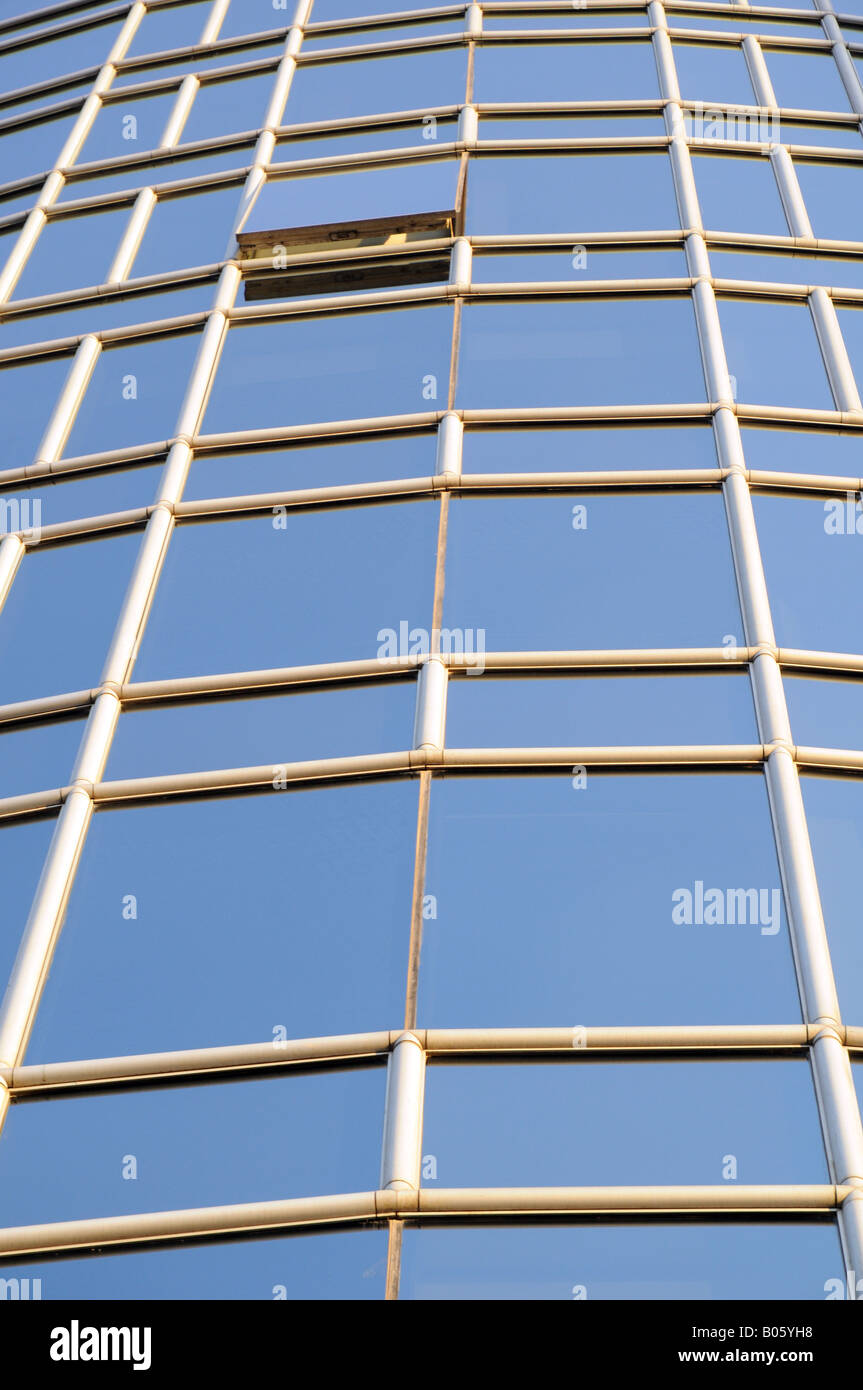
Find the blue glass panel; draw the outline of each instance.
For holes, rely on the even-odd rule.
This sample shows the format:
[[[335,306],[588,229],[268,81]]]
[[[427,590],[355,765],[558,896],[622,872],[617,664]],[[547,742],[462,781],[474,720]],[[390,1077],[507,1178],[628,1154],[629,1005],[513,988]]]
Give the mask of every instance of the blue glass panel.
[[[798,52],[781,52],[766,48],[764,56],[779,107],[842,112],[852,109],[835,61],[830,53]]]
[[[71,359],[66,356],[52,359],[35,359],[28,363],[8,365],[0,369],[0,417],[3,421],[3,442],[0,448],[0,466],[4,469],[22,466],[31,462],[46,427],[50,410],[69,371]]]
[[[861,170],[859,165],[849,166],[823,162],[808,164],[796,158],[794,164],[798,179],[815,236],[825,238],[856,241],[862,240],[858,210],[861,184]]]
[[[724,635],[740,632],[740,621],[723,506],[719,494],[607,497],[571,496],[456,499],[450,506],[445,609],[447,627],[486,630],[486,650],[514,650],[634,648],[720,644]]]
[[[188,72],[199,73],[217,70],[221,71],[252,62],[273,59],[273,72],[284,49],[287,28],[283,27],[275,36],[254,40],[243,46],[227,45],[204,56],[194,50],[188,51],[182,56],[154,64],[144,57],[131,60],[132,66],[122,66],[112,84],[111,91],[115,92],[120,88],[163,79],[168,80],[181,76]],[[274,31],[270,25],[270,35]]]
[[[267,181],[244,227],[266,230],[376,217],[384,217],[453,209],[456,202],[459,161],[447,159],[369,170]]]
[[[848,1025],[858,1025],[863,1019],[863,935],[860,930],[859,903],[859,867],[863,846],[863,783],[856,778],[826,778],[803,776],[802,785],[806,814],[832,962],[843,1020]]]
[[[667,134],[662,116],[632,115],[619,115],[593,112],[589,114],[575,115],[526,114],[515,116],[498,116],[492,113],[480,114],[479,129],[479,140],[504,139],[531,139],[535,140],[620,137],[637,137]]]
[[[846,309],[837,311],[840,326],[851,364],[859,391],[863,390],[863,313],[855,309]]]
[[[789,232],[769,159],[761,156],[735,157],[717,157],[693,155],[692,161],[704,227],[709,229],[772,234],[785,237]]]
[[[0,932],[0,980],[3,988],[12,968],[54,827],[54,820],[47,818],[0,824],[0,869],[2,873],[4,910]]]
[[[314,23],[360,17],[373,14],[384,14],[390,12],[398,12],[402,5],[394,0],[368,0],[315,0]],[[432,9],[445,4],[450,5],[453,0],[425,0],[422,9]],[[235,7],[239,0],[234,0]]]
[[[431,476],[435,470],[436,436],[426,432],[392,438],[375,436],[346,443],[326,443],[317,446],[300,444],[294,447],[237,455],[195,456],[184,492],[185,500],[260,493],[388,479]]]
[[[683,249],[619,252],[592,248],[562,249],[525,253],[475,252],[472,261],[472,279],[477,282],[562,281],[605,279],[686,277],[688,273]]]
[[[277,71],[273,70],[227,82],[209,83],[202,85],[196,96],[181,135],[183,143],[249,130],[258,130],[263,122],[274,86]]]
[[[741,46],[729,45],[717,46],[681,43],[676,41],[672,46],[681,94],[684,100],[693,100],[703,103],[723,103],[747,105],[757,104]]]
[[[863,634],[853,596],[863,579],[863,554],[854,525],[861,514],[852,497],[850,519],[846,497],[818,499],[757,496],[753,499],[777,642],[783,646],[817,650],[863,652]]]
[[[679,227],[669,161],[664,153],[639,155],[479,156],[472,160],[468,180],[467,233],[489,234],[553,232],[582,239],[585,233],[644,229],[671,230]]]
[[[133,277],[142,277],[181,268],[210,264],[222,260],[225,256],[233,223],[240,201],[241,185],[231,185],[212,191],[199,190],[188,196],[161,199],[153,210],[130,273]]]
[[[179,47],[196,44],[199,40],[212,6],[204,0],[193,3],[148,11],[138,27],[123,57],[129,57],[164,51]]]
[[[558,43],[553,46],[511,44],[479,46],[475,53],[474,100],[483,102],[605,101],[660,97],[656,68],[650,43],[624,41],[611,43]]]
[[[56,1098],[49,1102],[15,1105],[6,1123],[0,1158],[0,1217],[6,1225],[262,1200],[373,1188],[377,1174],[386,1072],[380,1067],[316,1075],[298,1074],[238,1082]]]
[[[78,114],[77,110],[58,118],[13,129],[0,136],[0,179],[5,183],[49,170],[56,162]],[[4,205],[4,213],[12,210]]]
[[[207,433],[325,420],[358,419],[436,409],[434,402],[446,397],[449,368],[452,308],[442,305],[426,308],[275,321],[238,325],[229,330],[202,428]]]
[[[98,813],[92,826],[28,1052],[32,1062],[400,1028],[404,1013],[417,807],[417,782],[405,780]],[[376,1175],[347,1180],[347,1187],[375,1187]],[[200,1188],[190,1199],[194,1206],[207,1200]]]
[[[792,727],[792,737],[795,743],[820,747],[863,748],[863,685],[857,680],[820,679],[800,677],[785,672],[785,690]]]
[[[0,515],[3,508],[11,506],[13,516],[24,521],[24,530],[37,524],[46,527],[65,521],[143,506],[155,500],[163,466],[159,465],[120,470],[103,469],[90,475],[60,474],[53,477],[33,479],[26,492],[19,483],[4,488],[0,483]]]
[[[22,725],[12,728],[0,724],[0,797],[13,796],[33,791],[46,790],[67,785],[83,730],[83,722],[79,720],[66,720],[58,722]]]
[[[513,431],[465,429],[463,449],[463,471],[467,473],[500,472],[565,472],[616,469],[715,468],[717,464],[712,431],[707,427],[647,428],[611,428],[522,430]]]
[[[421,1027],[534,1027],[778,1023],[798,1021],[800,1013],[764,782],[760,775],[715,776],[699,775],[604,776],[588,768],[585,775],[566,768],[547,776],[446,778],[432,786],[429,852],[424,891],[437,913],[424,921],[417,1021]],[[568,1178],[537,1174],[528,1182],[579,1182],[572,1168]],[[717,1151],[715,1183],[721,1181],[719,1159],[734,1146]],[[609,1169],[593,1180],[613,1182]],[[659,1181],[671,1181],[669,1161]],[[491,1168],[478,1181],[493,1184]]]
[[[710,260],[713,273],[717,278],[728,278],[785,283],[863,288],[863,258],[815,257],[723,251],[717,247],[710,250]]]
[[[735,380],[737,400],[762,404],[778,404],[833,409],[834,403],[809,310],[805,305],[793,305],[724,299],[718,305],[729,371]]]
[[[106,279],[130,215],[130,205],[123,205],[106,211],[51,219],[43,228],[29,256],[13,293],[13,299],[22,299],[86,286],[101,285]]]
[[[465,26],[463,17],[446,19],[421,20],[352,29],[329,29],[322,32],[305,30],[303,53],[325,49],[330,50],[339,48],[373,44],[405,42],[412,39],[428,39],[444,34],[464,33]],[[430,7],[423,5],[423,10]]]
[[[7,702],[96,686],[119,612],[120,603],[141,540],[137,533],[88,543],[30,550],[24,557],[0,616],[0,701]]]
[[[389,682],[372,686],[287,694],[265,698],[213,702],[127,712],[120,720],[105,776],[111,780],[237,766],[255,766],[405,749],[411,746],[416,690],[414,682]]]
[[[457,137],[457,123],[443,118],[427,117],[423,120],[400,126],[375,126],[369,130],[353,131],[309,137],[289,136],[278,142],[272,157],[274,163],[327,157],[327,156],[411,147],[419,147],[434,150],[435,145],[454,141]]]
[[[625,28],[636,28],[647,24],[646,11],[633,8],[620,11],[575,9],[574,5],[571,10],[565,10],[554,13],[535,13],[529,9],[518,12],[501,13],[493,11],[484,11],[483,30],[491,32],[498,30],[518,30],[598,28],[620,27]]]
[[[64,450],[67,457],[98,452],[171,437],[174,433],[180,408],[199,343],[199,334],[195,332],[173,337],[144,339],[105,348],[99,357]]]
[[[77,162],[85,162],[103,159],[124,157],[157,148],[176,99],[178,88],[167,92],[105,104],[99,112],[87,136]]]
[[[830,124],[816,125],[790,122],[786,120],[782,126],[782,141],[787,145],[827,146],[852,149],[859,153],[861,146],[861,135],[859,125]]]
[[[736,1158],[739,1182],[825,1182],[828,1177],[810,1068],[806,1060],[690,1061],[586,1061],[580,1058],[562,1064],[430,1065],[425,1086],[423,1152],[436,1155],[439,1180],[452,1187],[490,1187],[721,1183],[730,1153]]]
[[[117,18],[111,22],[76,30],[57,36],[54,27],[35,36],[31,44],[0,54],[0,91],[11,91],[38,83],[45,83],[57,77],[84,69],[100,67],[106,60],[109,52],[119,33],[122,21]]]
[[[688,297],[622,300],[615,299],[499,304],[468,303],[463,310],[457,404],[468,408],[589,405],[704,400],[705,392],[691,303]]]
[[[855,481],[863,474],[863,436],[855,434],[823,433],[795,430],[743,428],[742,437],[747,466],[752,469],[823,474],[830,476],[847,475]]]
[[[202,155],[131,165],[97,177],[68,180],[57,201],[62,203],[80,199],[106,196],[110,194],[145,187],[187,182],[215,173],[242,170],[251,164],[253,156],[253,144],[239,144]],[[207,190],[194,191],[193,196],[206,196]],[[239,185],[234,195],[239,200]]]
[[[180,316],[188,313],[206,311],[212,303],[214,292],[214,281],[200,281],[186,288],[169,288],[164,293],[116,297],[105,296],[95,301],[62,308],[55,312],[13,317],[0,321],[0,344],[3,348],[51,340]]]
[[[138,680],[223,671],[249,670],[374,657],[384,640],[378,630],[393,628],[398,633],[401,621],[430,627],[438,511],[435,504],[412,504],[287,513],[285,528],[274,527],[271,515],[221,524],[182,526],[173,538],[133,677]]]
[[[640,1301],[805,1299],[824,1300],[827,1281],[835,1277],[844,1285],[844,1264],[835,1226],[749,1222],[745,1225],[701,1224],[676,1225],[652,1222],[640,1225],[528,1226],[406,1230],[403,1245],[400,1298],[417,1300],[603,1300]]]
[[[387,1256],[387,1230],[356,1229],[337,1233],[324,1232],[285,1238],[179,1247],[23,1266],[4,1270],[5,1277],[39,1279],[42,1300],[84,1299],[239,1300],[370,1300],[384,1297]]]
[[[447,711],[447,744],[452,747],[585,746],[667,744],[751,743],[758,740],[749,683],[745,677],[564,677],[495,678],[471,673],[450,682]]]
[[[358,59],[341,62],[302,64],[296,72],[282,118],[284,124],[329,120],[335,118],[413,110],[432,111],[439,107],[464,102],[466,87],[466,48],[459,46],[362,60]]]

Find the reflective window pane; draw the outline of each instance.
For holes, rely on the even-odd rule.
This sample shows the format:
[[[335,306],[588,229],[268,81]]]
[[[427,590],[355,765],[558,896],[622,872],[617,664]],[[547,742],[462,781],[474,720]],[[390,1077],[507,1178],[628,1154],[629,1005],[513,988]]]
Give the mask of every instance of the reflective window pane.
[[[707,1061],[702,1058],[692,1061],[568,1061],[564,1064],[430,1065],[425,1088],[423,1151],[435,1154],[439,1172],[452,1187],[489,1187],[720,1183],[729,1152],[735,1155],[740,1182],[824,1182],[828,1177],[810,1068],[806,1061]]]
[[[816,237],[856,241],[861,240],[860,221],[856,210],[859,202],[861,173],[859,165],[847,166],[834,163],[806,163],[796,158],[794,165],[809,217]]]
[[[12,796],[39,790],[46,790],[67,785],[83,729],[83,723],[79,719],[52,723],[12,726],[0,725],[0,797]]]
[[[158,145],[176,99],[178,88],[166,92],[104,104],[98,114],[87,136],[77,162],[88,162],[102,159],[126,157],[144,151],[155,149]]]
[[[202,428],[208,433],[319,420],[360,419],[432,409],[442,393],[445,399],[449,370],[452,309],[442,305],[426,308],[262,322],[230,328]]]
[[[373,686],[275,695],[269,698],[213,702],[128,712],[120,719],[105,776],[111,780],[226,767],[274,764],[404,749],[411,745],[416,690],[414,682],[388,682]]]
[[[422,212],[454,209],[456,201],[459,164],[456,159],[368,170],[268,181],[256,201],[244,229],[280,229],[367,218],[397,216]]]
[[[863,935],[860,930],[859,905],[859,866],[863,843],[863,783],[857,778],[827,778],[804,776],[801,780],[808,828],[817,873],[820,898],[827,930],[830,953],[843,1020],[848,1025],[858,1025],[863,1018]]]
[[[425,896],[434,895],[437,917],[424,921],[417,1021],[423,1027],[555,1027],[794,1022],[800,1013],[765,786],[761,775],[605,776],[589,767],[582,777],[567,767],[547,776],[447,778],[433,783]],[[573,1171],[557,1180],[548,1173],[513,1181],[578,1182]],[[614,1182],[609,1169],[583,1181]],[[494,1168],[487,1168],[476,1181],[494,1185]],[[657,1181],[671,1181],[668,1154],[664,1176]],[[631,1174],[624,1181],[651,1181]]]
[[[123,57],[127,58],[141,54],[155,53],[198,43],[211,6],[204,0],[198,2],[147,11]]]
[[[784,678],[786,696],[792,727],[792,737],[795,743],[809,746],[854,749],[863,747],[863,686],[859,681],[851,679],[819,679],[802,677],[786,672]]]
[[[817,433],[806,430],[744,428],[741,433],[746,461],[748,468],[768,471],[812,473],[833,476],[847,475],[856,481],[863,473],[863,435],[832,432]]]
[[[468,473],[499,472],[549,472],[600,471],[618,468],[632,469],[713,468],[717,466],[712,431],[707,427],[648,428],[607,426],[602,428],[502,430],[465,429],[463,449],[463,472]]]
[[[572,496],[453,499],[449,519],[445,613],[448,627],[486,630],[486,650],[553,650],[715,645],[741,628],[723,506],[719,494],[602,497]]]
[[[196,96],[180,137],[184,143],[242,131],[259,129],[263,123],[274,86],[275,72],[266,72],[229,81],[206,83],[201,86]]]
[[[782,52],[768,47],[764,55],[771,81],[780,107],[843,112],[852,109],[836,63],[830,53],[798,52]]]
[[[98,813],[91,828],[27,1056],[30,1062],[104,1056],[400,1028],[404,1014],[418,783],[407,780],[153,806]],[[356,1173],[339,1191],[375,1187],[377,1172],[355,1187]],[[193,1206],[207,1201],[200,1188],[188,1198]],[[137,917],[129,918],[129,894],[133,895]]]
[[[630,230],[672,230],[679,226],[669,161],[664,153],[638,155],[563,155],[507,157],[484,155],[472,159],[468,178],[467,233],[478,234],[553,232],[580,237],[583,233]]]
[[[599,247],[513,253],[477,250],[472,259],[472,279],[476,282],[560,281],[607,279],[686,277],[688,273],[683,250],[606,251]]]
[[[174,433],[179,411],[199,343],[198,332],[178,336],[149,338],[104,348],[99,357],[64,450],[67,457],[98,452],[171,437]]]
[[[13,293],[13,299],[22,299],[87,286],[98,286],[105,282],[130,214],[130,206],[124,205],[103,212],[54,218],[45,225],[30,254]]]
[[[432,476],[435,470],[436,438],[434,434],[418,433],[394,438],[373,436],[345,443],[299,444],[292,447],[235,455],[195,456],[184,491],[184,500],[284,491],[388,479]]]
[[[716,247],[710,250],[710,262],[715,277],[786,283],[863,288],[863,258],[843,257],[814,257],[726,251]]]
[[[406,1229],[403,1244],[400,1298],[418,1300],[606,1300],[704,1300],[823,1299],[828,1279],[846,1283],[838,1234],[833,1224],[672,1224],[653,1222],[636,1225],[529,1226]]]
[[[130,272],[136,278],[185,267],[191,267],[218,262],[225,256],[240,198],[240,185],[231,185],[211,191],[199,190],[191,196],[160,199],[152,213]]]
[[[742,677],[615,677],[497,678],[472,672],[450,682],[447,707],[447,744],[452,747],[611,746],[649,744],[754,743],[758,738],[748,678]]]
[[[0,822],[0,871],[2,875],[4,908],[0,932],[0,977],[4,989],[15,959],[55,824],[54,818],[29,818],[14,823]]]
[[[474,101],[481,102],[595,101],[659,97],[660,91],[650,43],[625,41],[605,44],[559,43],[553,46],[533,45],[480,45],[476,51],[474,89]]]
[[[385,1074],[381,1067],[341,1072],[273,1076],[250,1081],[65,1097],[13,1107],[6,1123],[0,1161],[0,1217],[8,1225],[301,1196],[373,1188],[378,1164]],[[135,1181],[127,1176],[134,1161]]]
[[[58,36],[52,27],[33,35],[33,42],[23,47],[11,48],[0,55],[0,91],[9,92],[38,83],[45,83],[57,77],[84,69],[102,67],[119,33],[122,20],[114,18],[111,22],[68,31]],[[18,11],[27,7],[15,5]]]
[[[838,319],[859,392],[863,387],[863,313],[854,309],[838,310]]]
[[[462,103],[466,88],[466,48],[458,47],[438,49],[344,62],[300,64],[292,84],[281,121],[291,124],[355,116],[413,110],[434,110],[438,107]]]
[[[560,302],[490,304],[468,303],[463,310],[457,403],[468,408],[588,405],[704,400],[705,392],[690,298],[673,299],[603,300],[574,299]]]
[[[707,229],[756,233],[768,233],[780,236],[788,235],[788,229],[769,159],[761,156],[733,157],[705,156],[694,154],[692,160],[703,223]]]
[[[480,112],[479,127],[479,140],[537,140],[619,137],[636,137],[666,134],[665,124],[661,116],[635,115],[594,112],[590,114],[575,115],[523,114],[514,117]]]
[[[342,1232],[319,1232],[309,1235],[150,1249],[134,1252],[11,1267],[3,1271],[7,1278],[38,1280],[43,1300],[77,1299],[244,1300],[370,1300],[383,1298],[387,1263],[387,1230],[357,1228]]]
[[[741,47],[736,45],[712,46],[674,42],[672,46],[682,99],[710,103],[723,103],[747,105],[757,104]]]
[[[19,482],[5,489],[0,483],[0,508],[5,510],[6,519],[20,522],[25,530],[33,526],[47,527],[61,522],[144,506],[155,501],[162,469],[161,462],[155,466],[121,469],[102,469],[97,472],[82,475],[60,473],[53,477],[34,479],[26,491]]]
[[[863,579],[863,554],[856,529],[859,520],[863,531],[860,508],[852,494],[850,505],[847,496],[824,499],[757,496],[753,499],[777,642],[783,646],[815,650],[863,652],[863,634],[852,598]]]
[[[815,407],[830,410],[834,403],[808,306],[724,299],[718,305],[729,371],[734,379],[736,399],[748,402]]]
[[[58,198],[58,203],[66,203],[85,198],[102,197],[114,193],[137,189],[147,186],[162,186],[188,182],[213,173],[240,171],[252,163],[253,144],[234,145],[205,154],[126,166],[109,173],[90,178],[70,178]],[[195,190],[192,196],[200,196],[205,190]]]
[[[3,348],[81,335],[209,310],[214,294],[214,281],[198,282],[185,288],[168,288],[164,293],[105,297],[39,315],[11,316],[0,322],[0,344]]]
[[[285,137],[277,143],[272,158],[273,163],[322,158],[333,155],[358,153],[416,146],[434,150],[437,145],[454,141],[457,137],[457,125],[455,120],[430,117],[404,125],[379,125],[367,130],[338,132],[307,136],[296,134]]]
[[[88,543],[31,549],[23,558],[0,616],[0,701],[7,702],[92,687],[97,684],[140,540],[136,533]]]
[[[29,362],[5,364],[0,368],[0,415],[3,421],[3,446],[0,456],[4,468],[16,468],[31,462],[45,430],[47,422],[46,407],[55,401],[70,369],[71,357],[66,356],[54,358],[37,358]]]
[[[290,512],[284,520],[269,515],[227,523],[180,527],[173,538],[133,676],[139,680],[222,671],[251,670],[374,657],[385,638],[378,635],[383,628],[399,631],[401,622],[430,627],[438,510],[432,502],[311,512]]]
[[[55,165],[78,114],[76,110],[55,119],[13,128],[5,133],[0,134],[0,180],[5,183],[49,170]]]

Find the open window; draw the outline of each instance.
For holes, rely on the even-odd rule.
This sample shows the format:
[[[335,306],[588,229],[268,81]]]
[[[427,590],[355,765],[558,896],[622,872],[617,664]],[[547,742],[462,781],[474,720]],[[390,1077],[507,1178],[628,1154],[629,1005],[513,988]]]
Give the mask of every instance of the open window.
[[[449,278],[449,244],[453,231],[456,212],[452,210],[238,233],[239,254],[247,263],[245,278],[245,300],[254,301],[364,289],[433,283]]]

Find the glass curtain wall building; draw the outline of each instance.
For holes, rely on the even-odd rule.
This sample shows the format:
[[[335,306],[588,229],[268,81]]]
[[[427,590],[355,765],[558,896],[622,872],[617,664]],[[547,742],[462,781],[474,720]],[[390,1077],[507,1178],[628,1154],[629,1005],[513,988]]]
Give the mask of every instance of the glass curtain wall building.
[[[863,1289],[863,935],[855,885],[863,842],[863,203],[863,2],[443,4],[383,13],[384,0],[201,0],[35,5],[17,17],[5,0],[0,28],[0,883],[0,1118],[0,1286],[6,1298],[841,1298]]]

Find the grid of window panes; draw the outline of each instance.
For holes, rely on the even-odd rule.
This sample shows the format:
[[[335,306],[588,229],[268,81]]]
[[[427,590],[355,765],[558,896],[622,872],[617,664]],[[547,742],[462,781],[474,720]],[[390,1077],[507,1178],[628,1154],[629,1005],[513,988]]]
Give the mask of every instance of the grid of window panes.
[[[858,596],[863,568],[863,0],[780,5],[565,0],[384,10],[385,0],[209,0],[3,4],[0,10],[0,879],[4,912],[0,940],[0,1286],[4,1297],[674,1299],[855,1297],[862,1256],[863,954],[854,886],[863,837],[863,651]],[[392,253],[427,269],[409,282],[358,287],[342,247],[287,253],[278,297],[255,300],[237,234],[444,211],[445,228]]]

